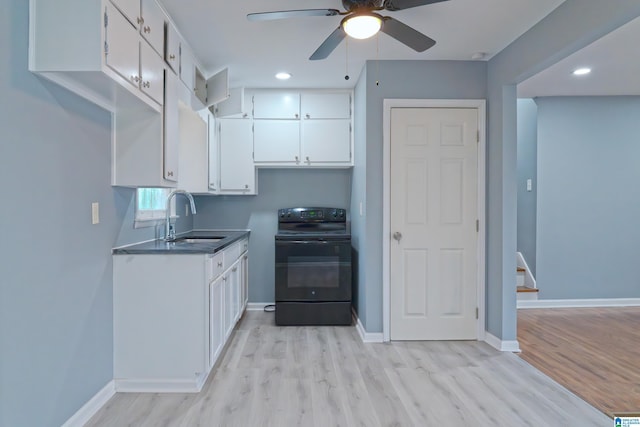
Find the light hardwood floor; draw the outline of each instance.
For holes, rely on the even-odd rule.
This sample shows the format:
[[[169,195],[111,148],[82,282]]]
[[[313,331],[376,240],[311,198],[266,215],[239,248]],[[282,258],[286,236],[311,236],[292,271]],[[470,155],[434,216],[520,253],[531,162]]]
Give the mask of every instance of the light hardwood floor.
[[[482,342],[397,342],[381,344],[363,344],[354,327],[275,327],[272,313],[248,312],[238,326],[226,352],[199,394],[117,394],[89,421],[88,426],[331,426],[449,426],[453,425],[486,426],[563,426],[609,426],[610,419],[513,354],[499,352]]]
[[[640,307],[619,307],[615,308],[523,309],[518,311],[518,339],[522,350],[521,357],[605,413],[636,412],[640,411]]]

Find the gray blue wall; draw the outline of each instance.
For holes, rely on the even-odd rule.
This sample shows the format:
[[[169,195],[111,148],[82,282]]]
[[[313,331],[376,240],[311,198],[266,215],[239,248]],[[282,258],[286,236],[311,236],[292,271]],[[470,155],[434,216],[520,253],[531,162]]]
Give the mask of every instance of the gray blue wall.
[[[232,229],[251,229],[250,239],[249,302],[274,302],[274,280],[275,276],[274,251],[274,239],[277,229],[277,211],[281,208],[301,206],[325,206],[349,209],[351,186],[350,177],[351,171],[347,169],[258,169],[258,196],[196,196],[197,215],[193,216],[194,228],[199,229],[215,228]]]
[[[640,216],[640,145],[637,138],[640,133],[640,97],[553,97],[535,99],[538,106],[538,267],[537,282],[541,299],[624,298],[640,298],[640,277],[637,271],[640,236],[639,220]]]
[[[486,63],[466,61],[367,61],[367,70],[361,77],[367,87],[359,88],[363,83],[359,81],[356,96],[356,105],[366,105],[365,131],[359,128],[356,140],[356,152],[365,152],[364,159],[358,159],[359,164],[354,169],[354,183],[358,183],[357,191],[365,204],[365,217],[353,216],[354,229],[360,248],[365,248],[366,257],[360,254],[360,271],[364,270],[366,274],[361,274],[358,291],[360,296],[366,295],[364,301],[359,301],[358,314],[367,332],[382,332],[382,281],[383,173],[383,102],[385,98],[419,99],[423,98],[442,99],[486,99]],[[353,207],[360,200],[353,200]]]
[[[116,245],[152,238],[154,229],[133,230],[133,189],[113,189],[110,185],[110,114],[67,91],[30,73],[27,64],[28,40],[28,1],[11,0],[0,2],[0,75],[0,179],[3,184],[3,192],[0,227],[1,244],[0,275],[0,427],[44,426],[60,426],[113,378],[112,295],[111,248]],[[91,226],[91,202],[100,203],[100,224]]]
[[[627,22],[640,15],[640,2],[633,0],[619,0],[604,2],[600,0],[566,0],[553,12],[490,60],[488,66],[488,175],[487,202],[488,206],[487,267],[487,329],[493,335],[504,340],[514,340],[516,336],[516,297],[514,292],[517,219],[517,165],[516,143],[517,139],[516,118],[516,85]]]
[[[537,106],[533,99],[518,99],[517,106],[517,236],[517,249],[523,256],[534,277],[536,270],[536,237],[537,175]],[[531,191],[527,190],[527,179],[532,181]]]

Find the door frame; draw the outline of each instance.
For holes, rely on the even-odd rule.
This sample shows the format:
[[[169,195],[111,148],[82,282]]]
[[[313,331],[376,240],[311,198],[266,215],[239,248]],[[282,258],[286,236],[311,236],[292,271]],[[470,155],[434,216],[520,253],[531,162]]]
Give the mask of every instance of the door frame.
[[[391,209],[390,204],[390,199],[391,121],[391,108],[465,108],[478,109],[478,127],[479,133],[478,150],[477,187],[478,205],[477,218],[479,222],[479,228],[477,246],[477,305],[478,309],[477,334],[477,341],[484,341],[486,316],[485,301],[486,285],[485,281],[486,267],[486,139],[486,99],[383,99],[383,106],[383,243],[383,261],[382,265],[383,279],[383,293],[382,297],[383,319],[383,341],[390,342],[390,245],[391,241],[390,230]]]

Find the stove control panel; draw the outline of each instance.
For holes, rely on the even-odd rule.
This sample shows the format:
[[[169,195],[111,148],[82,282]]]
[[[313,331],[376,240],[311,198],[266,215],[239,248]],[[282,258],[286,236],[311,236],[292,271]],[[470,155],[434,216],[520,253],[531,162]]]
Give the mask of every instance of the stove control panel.
[[[337,208],[321,208],[313,207],[311,208],[287,208],[279,209],[278,214],[278,218],[279,222],[346,222],[346,210]]]

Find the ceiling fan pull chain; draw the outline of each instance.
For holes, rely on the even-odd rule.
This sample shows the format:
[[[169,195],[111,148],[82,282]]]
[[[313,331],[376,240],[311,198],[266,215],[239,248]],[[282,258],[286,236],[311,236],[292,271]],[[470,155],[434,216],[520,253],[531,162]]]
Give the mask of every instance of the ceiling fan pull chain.
[[[345,43],[345,80],[349,80],[348,67],[348,51],[349,43],[349,39],[347,36]]]
[[[376,35],[376,86],[379,86],[379,31]]]

